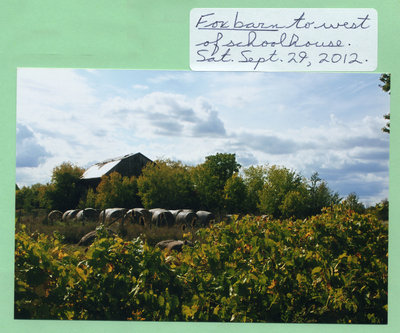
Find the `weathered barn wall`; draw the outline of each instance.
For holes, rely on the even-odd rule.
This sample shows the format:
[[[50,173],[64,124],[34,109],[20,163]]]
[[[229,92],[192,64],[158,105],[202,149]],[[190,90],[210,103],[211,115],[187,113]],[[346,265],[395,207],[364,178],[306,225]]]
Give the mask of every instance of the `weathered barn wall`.
[[[95,189],[99,185],[102,176],[111,174],[113,172],[117,172],[123,176],[123,177],[127,176],[128,177],[134,176],[138,177],[141,173],[142,169],[146,166],[147,163],[155,163],[141,153],[136,153],[117,158],[107,160],[95,164],[86,170],[84,174],[81,179],[81,184],[87,189],[91,188]]]
[[[138,177],[141,173],[142,169],[146,166],[147,163],[152,162],[152,161],[142,154],[138,153],[122,159],[121,160],[115,167],[110,170],[107,174],[109,174],[115,171],[119,173],[123,176],[127,176],[129,177],[134,176]]]

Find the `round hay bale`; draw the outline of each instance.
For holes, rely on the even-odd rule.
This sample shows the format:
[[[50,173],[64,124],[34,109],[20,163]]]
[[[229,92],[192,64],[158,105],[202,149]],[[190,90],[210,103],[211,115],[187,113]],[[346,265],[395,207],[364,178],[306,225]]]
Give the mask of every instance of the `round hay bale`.
[[[79,221],[83,222],[84,220],[84,210],[80,210],[77,214],[76,216],[76,220]]]
[[[94,231],[91,231],[82,237],[80,241],[79,241],[77,245],[82,246],[88,246],[93,243],[97,236],[97,230],[92,230]],[[115,235],[115,232],[110,229],[106,229],[107,232],[109,236],[111,236]]]
[[[52,210],[48,215],[48,220],[52,223],[54,223],[56,221],[61,221],[63,216],[63,213],[61,211],[57,210]]]
[[[72,210],[68,210],[63,214],[62,219],[64,221],[70,221],[76,218],[76,214],[77,215],[79,211],[78,209],[74,209]]]
[[[99,215],[99,211],[97,209],[91,208],[85,208],[83,213],[86,220],[95,221],[98,219]]]
[[[213,213],[206,211],[197,211],[196,214],[198,218],[198,225],[201,227],[207,227],[211,224],[215,223],[215,216]]]
[[[149,209],[149,212],[152,214],[157,211],[160,210],[165,210],[162,208],[151,208],[153,209]]]
[[[126,220],[130,222],[132,224],[137,224],[146,227],[150,226],[151,222],[151,213],[147,210],[143,208],[134,208],[129,210],[128,210],[125,216]]]
[[[194,211],[186,210],[182,210],[182,211],[178,213],[175,219],[176,224],[181,226],[182,230],[184,230],[189,227],[191,228],[196,227],[198,219],[197,215]]]
[[[76,220],[81,222],[83,223],[87,221],[95,221],[98,219],[99,215],[98,211],[96,209],[90,208],[86,208],[84,209],[79,211],[76,216]]]
[[[134,211],[143,215],[148,223],[152,222],[151,221],[151,219],[152,213],[148,210],[144,208],[134,208]]]
[[[171,212],[167,210],[163,209],[154,209],[156,210],[151,210],[149,211],[153,211],[152,216],[151,223],[156,226],[159,227],[166,226],[171,227],[174,223],[174,218]]]
[[[176,221],[176,217],[182,210],[182,209],[179,209],[175,210],[169,210],[173,216]]]
[[[102,223],[108,226],[116,222],[120,222],[123,226],[125,215],[128,209],[122,208],[107,208],[109,209],[102,210],[99,215],[99,219],[100,223]]]
[[[159,247],[161,250],[166,249],[169,251],[175,250],[174,251],[182,252],[182,248],[185,246],[188,246],[193,247],[193,243],[187,240],[165,240],[156,244],[156,247]]]

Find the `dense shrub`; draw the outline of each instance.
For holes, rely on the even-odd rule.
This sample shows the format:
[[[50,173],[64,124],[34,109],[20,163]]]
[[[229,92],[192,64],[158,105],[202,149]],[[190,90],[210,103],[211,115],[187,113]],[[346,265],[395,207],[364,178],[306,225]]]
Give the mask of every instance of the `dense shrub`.
[[[131,177],[122,177],[118,172],[112,172],[111,174],[102,176],[101,181],[96,189],[96,193],[89,189],[86,200],[86,207],[94,207],[102,209],[113,207],[123,207],[127,208],[134,207],[140,207],[141,203],[137,194],[138,190],[137,185],[137,178],[133,176]]]
[[[69,162],[65,162],[54,168],[52,172],[51,183],[47,187],[46,192],[46,196],[49,202],[49,206],[51,209],[64,210],[70,209],[78,205],[83,190],[80,184],[80,178],[85,170]]]
[[[277,220],[246,216],[199,230],[194,248],[186,247],[182,253],[167,253],[148,245],[139,238],[127,242],[118,237],[110,238],[100,227],[98,240],[85,252],[68,253],[57,238],[40,235],[29,236],[24,229],[16,234],[15,318],[60,319],[164,320],[266,322],[373,323],[387,323],[387,268],[388,242],[387,227],[372,216],[359,214],[339,206],[326,210],[320,215],[303,220]]]
[[[190,177],[188,167],[179,162],[175,162],[170,160],[158,160],[153,164],[148,164],[143,170],[137,181],[138,190],[138,194],[145,208],[149,208],[162,207],[168,209],[193,208],[196,204],[196,199],[194,190],[194,186]]]

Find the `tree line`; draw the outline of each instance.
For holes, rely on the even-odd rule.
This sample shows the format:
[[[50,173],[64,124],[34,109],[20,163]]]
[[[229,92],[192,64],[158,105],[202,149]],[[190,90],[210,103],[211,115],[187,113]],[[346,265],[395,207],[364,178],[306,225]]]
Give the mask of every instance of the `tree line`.
[[[16,188],[16,209],[23,209],[27,211],[38,208],[65,210],[75,208],[91,207],[101,209],[112,207],[131,208],[135,207],[177,209],[183,208],[209,210],[219,214],[231,213],[236,214],[265,214],[275,218],[303,218],[321,213],[321,208],[341,203],[357,212],[363,213],[366,209],[354,192],[344,199],[330,189],[326,181],[322,180],[316,172],[308,179],[297,172],[282,166],[273,165],[251,166],[242,170],[241,166],[236,160],[235,154],[227,153],[219,153],[206,157],[204,162],[195,166],[188,166],[176,161],[168,160],[158,160],[145,166],[140,177],[124,177],[116,172],[103,176],[96,189],[83,187],[80,178],[85,170],[66,161],[53,169],[50,184],[36,184],[29,187]],[[375,206],[377,212],[380,208],[382,219],[387,220],[387,200]]]

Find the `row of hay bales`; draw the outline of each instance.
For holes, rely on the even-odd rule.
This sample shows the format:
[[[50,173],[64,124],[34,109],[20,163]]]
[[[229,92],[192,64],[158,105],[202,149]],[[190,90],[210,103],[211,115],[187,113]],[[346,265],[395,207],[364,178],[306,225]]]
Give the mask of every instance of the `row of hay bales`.
[[[215,222],[215,215],[207,211],[194,211],[189,209],[169,210],[158,208],[151,209],[139,208],[128,209],[122,208],[109,208],[100,211],[92,208],[88,208],[80,210],[76,209],[72,210],[68,210],[63,213],[61,211],[53,210],[47,215],[50,222],[60,221],[69,222],[79,222],[84,223],[88,221],[97,221],[107,226],[117,223],[123,224],[136,224],[148,227],[154,226],[159,227],[166,226],[170,227],[176,225],[182,226],[183,229],[189,227],[205,227]]]

